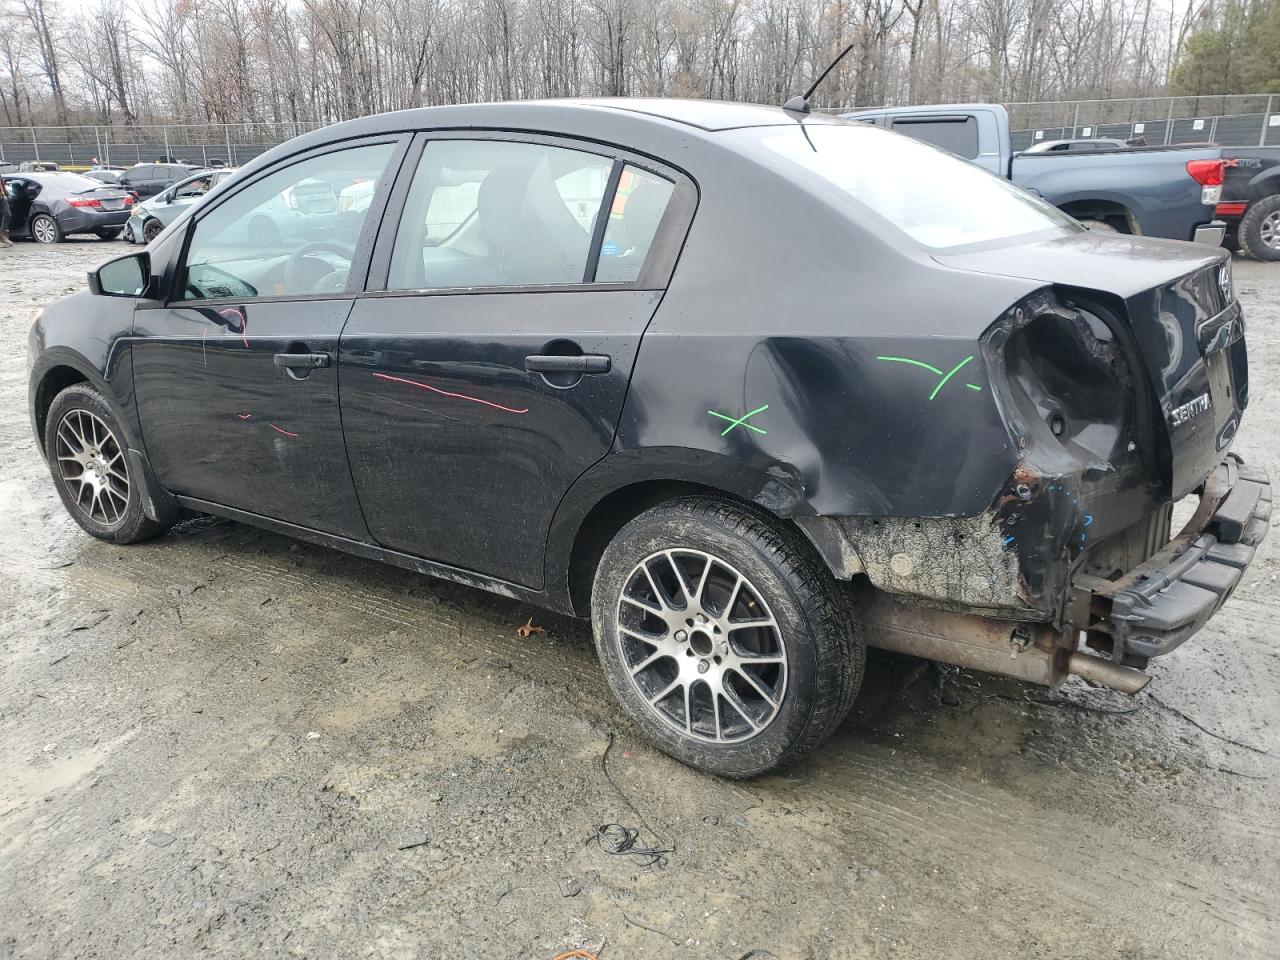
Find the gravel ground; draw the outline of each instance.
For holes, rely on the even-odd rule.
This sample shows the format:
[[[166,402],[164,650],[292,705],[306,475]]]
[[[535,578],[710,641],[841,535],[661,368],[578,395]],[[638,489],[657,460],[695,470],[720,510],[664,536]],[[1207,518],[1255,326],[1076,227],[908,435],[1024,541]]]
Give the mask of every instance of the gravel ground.
[[[24,358],[26,330],[35,307],[82,284],[82,269],[117,248],[98,241],[46,248],[23,243],[0,257],[0,444],[0,958],[146,957],[545,958],[584,944],[607,960],[626,957],[789,958],[1275,958],[1280,947],[1280,727],[1275,720],[1280,664],[1274,640],[1280,536],[1272,536],[1230,604],[1194,641],[1154,666],[1155,682],[1134,701],[1074,681],[1054,692],[976,674],[935,671],[912,659],[873,655],[856,711],[824,750],[787,774],[739,784],[698,774],[653,751],[620,714],[595,663],[587,627],[516,603],[218,520],[191,520],[155,542],[122,549],[88,539],[63,511],[28,431]],[[1251,324],[1252,406],[1235,449],[1279,475],[1280,266],[1237,260],[1235,278]],[[642,842],[674,845],[661,868],[589,843],[596,825],[612,821],[641,829]],[[548,632],[524,641],[515,630],[532,615]],[[608,770],[629,801],[605,779],[600,759],[612,734]]]

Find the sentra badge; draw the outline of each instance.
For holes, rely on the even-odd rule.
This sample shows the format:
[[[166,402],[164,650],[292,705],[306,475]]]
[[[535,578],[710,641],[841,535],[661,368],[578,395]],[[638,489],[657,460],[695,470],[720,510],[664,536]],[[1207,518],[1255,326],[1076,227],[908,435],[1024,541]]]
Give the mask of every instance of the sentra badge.
[[[1181,425],[1210,409],[1211,405],[1209,395],[1205,393],[1184,404],[1172,409],[1170,416],[1171,423],[1175,426]]]

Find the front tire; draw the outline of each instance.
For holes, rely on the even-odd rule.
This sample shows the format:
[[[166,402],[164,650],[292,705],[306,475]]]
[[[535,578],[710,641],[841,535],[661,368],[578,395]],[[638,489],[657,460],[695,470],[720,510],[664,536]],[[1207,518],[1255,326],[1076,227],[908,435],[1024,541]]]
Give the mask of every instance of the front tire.
[[[62,241],[63,233],[55,218],[46,213],[42,213],[32,217],[29,227],[32,236],[35,241],[42,244],[54,244]]]
[[[147,244],[154,240],[160,233],[163,229],[163,225],[157,219],[151,219],[146,222],[142,231],[142,241]]]
[[[592,617],[597,650],[612,690],[633,719],[664,752],[693,767],[725,776],[752,777],[795,762],[824,741],[847,715],[861,683],[866,646],[846,593],[799,534],[753,508],[710,498],[688,498],[657,505],[629,522],[608,545],[597,570],[592,596]]]
[[[1237,229],[1241,246],[1250,257],[1262,261],[1280,261],[1280,194],[1273,194],[1250,204]]]
[[[87,383],[79,383],[66,388],[56,396],[47,414],[45,428],[45,448],[55,485],[65,508],[84,530],[98,539],[119,544],[139,542],[162,533],[167,526],[147,518],[141,504],[141,478],[133,476],[128,459],[126,435],[117,416],[100,393]]]

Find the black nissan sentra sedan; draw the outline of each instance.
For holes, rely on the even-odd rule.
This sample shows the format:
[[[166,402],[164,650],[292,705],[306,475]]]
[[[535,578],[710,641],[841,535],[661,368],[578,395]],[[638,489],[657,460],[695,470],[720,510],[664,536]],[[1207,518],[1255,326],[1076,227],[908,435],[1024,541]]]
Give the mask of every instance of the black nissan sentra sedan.
[[[89,534],[117,544],[153,538],[188,512],[216,514],[592,619],[601,664],[622,706],[665,752],[709,772],[748,777],[794,760],[820,743],[844,718],[860,688],[866,644],[1053,685],[1073,674],[1131,694],[1144,686],[1149,658],[1168,653],[1202,626],[1233,591],[1266,530],[1271,494],[1266,475],[1228,452],[1249,395],[1243,321],[1225,252],[1197,245],[1091,232],[1034,196],[930,146],[872,127],[784,109],[708,102],[620,100],[441,107],[370,117],[323,128],[269,151],[147,247],[90,272],[88,289],[45,307],[30,330],[30,409],[36,435],[64,505]],[[1194,492],[1200,505],[1182,532],[1171,534],[1171,504]],[[257,217],[296,214],[297,232],[255,230]]]

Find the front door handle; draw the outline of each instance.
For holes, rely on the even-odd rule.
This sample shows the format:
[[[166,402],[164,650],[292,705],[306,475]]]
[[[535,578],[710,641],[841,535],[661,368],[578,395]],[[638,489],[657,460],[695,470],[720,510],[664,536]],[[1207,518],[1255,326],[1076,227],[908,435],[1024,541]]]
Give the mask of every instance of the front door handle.
[[[599,374],[609,373],[611,367],[611,358],[606,355],[530,355],[525,358],[525,368],[527,372],[554,373]]]
[[[279,353],[274,355],[274,365],[290,369],[305,369],[324,368],[330,366],[330,355],[326,353]]]

